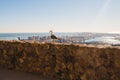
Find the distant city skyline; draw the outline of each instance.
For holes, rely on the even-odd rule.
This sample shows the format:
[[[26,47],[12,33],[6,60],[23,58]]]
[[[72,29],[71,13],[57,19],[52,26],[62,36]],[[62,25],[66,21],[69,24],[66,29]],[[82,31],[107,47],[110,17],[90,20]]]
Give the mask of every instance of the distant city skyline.
[[[49,30],[53,30],[55,32],[98,32],[107,33],[111,32],[116,33],[120,33],[120,4],[119,6],[120,0],[0,0],[0,33],[18,33],[22,32],[26,33],[31,32],[49,32]]]

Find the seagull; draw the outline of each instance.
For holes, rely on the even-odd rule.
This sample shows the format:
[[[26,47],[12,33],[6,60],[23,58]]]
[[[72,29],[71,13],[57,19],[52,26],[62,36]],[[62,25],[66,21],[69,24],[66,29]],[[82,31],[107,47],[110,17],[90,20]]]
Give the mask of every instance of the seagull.
[[[52,30],[50,30],[50,35],[51,39],[56,40],[54,39],[59,39],[54,35]]]

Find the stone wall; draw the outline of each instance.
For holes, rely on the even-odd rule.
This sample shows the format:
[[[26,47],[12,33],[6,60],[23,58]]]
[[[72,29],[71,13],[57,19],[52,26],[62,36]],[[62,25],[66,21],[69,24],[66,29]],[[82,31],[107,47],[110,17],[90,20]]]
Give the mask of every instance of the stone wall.
[[[5,68],[17,70],[27,72],[37,73],[38,74],[53,78],[55,78],[55,80],[120,80],[120,49],[114,48],[99,48],[91,47],[93,48],[88,47],[84,47],[76,45],[57,44],[45,43],[46,44],[38,43],[28,43],[14,42],[4,41],[0,41],[0,66]]]

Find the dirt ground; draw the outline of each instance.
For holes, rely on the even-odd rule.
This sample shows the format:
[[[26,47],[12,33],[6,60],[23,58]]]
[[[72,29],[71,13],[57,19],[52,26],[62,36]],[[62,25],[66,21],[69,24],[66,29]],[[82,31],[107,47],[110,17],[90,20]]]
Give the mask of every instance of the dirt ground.
[[[13,70],[9,70],[1,68],[0,69],[0,80],[54,80],[52,79],[47,78],[37,75],[38,74],[26,73],[22,72]]]

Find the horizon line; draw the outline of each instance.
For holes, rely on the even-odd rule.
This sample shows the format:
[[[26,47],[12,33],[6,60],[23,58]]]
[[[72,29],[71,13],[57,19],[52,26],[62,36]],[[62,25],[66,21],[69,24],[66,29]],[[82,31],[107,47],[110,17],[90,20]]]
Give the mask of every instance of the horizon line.
[[[120,34],[120,32],[86,32],[88,31],[84,32],[80,32],[82,31],[78,32],[79,31],[74,32],[71,31],[67,32],[57,32],[59,31],[53,33],[105,33],[112,34],[110,33],[115,34]],[[17,33],[49,33],[49,31],[47,32],[0,32],[0,34],[4,33],[2,34],[6,33],[10,34],[8,33],[14,33],[12,34]]]

